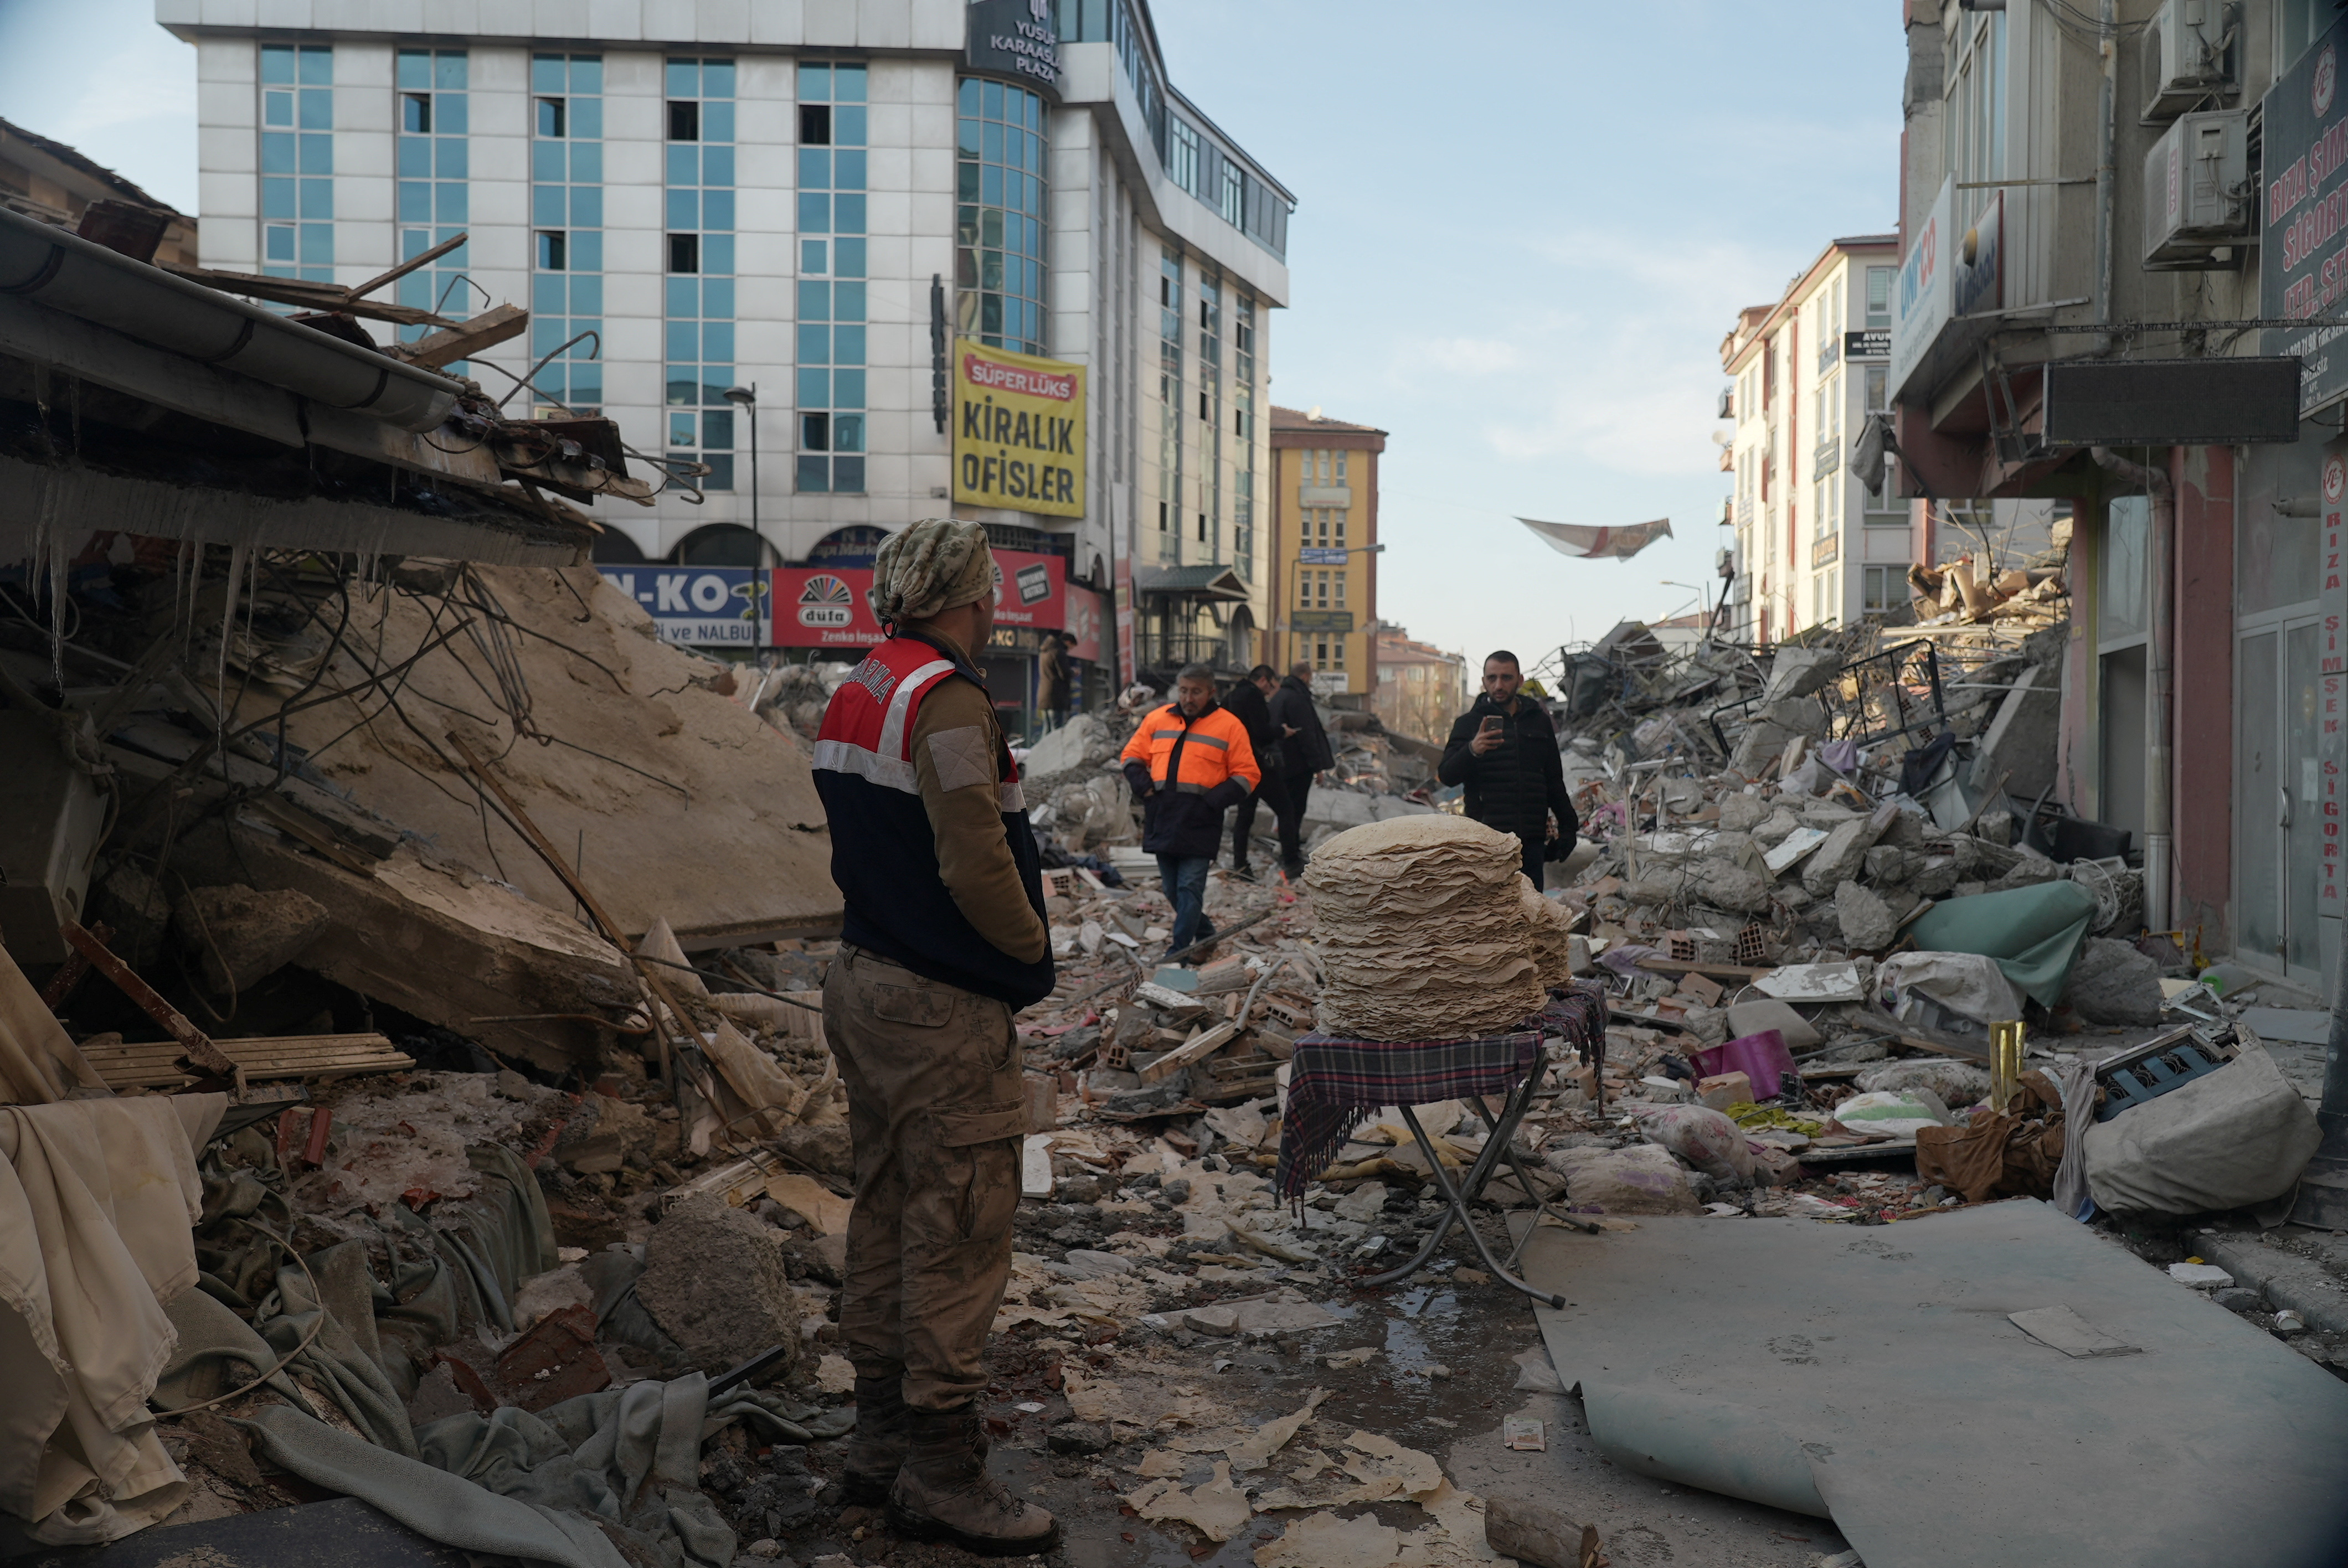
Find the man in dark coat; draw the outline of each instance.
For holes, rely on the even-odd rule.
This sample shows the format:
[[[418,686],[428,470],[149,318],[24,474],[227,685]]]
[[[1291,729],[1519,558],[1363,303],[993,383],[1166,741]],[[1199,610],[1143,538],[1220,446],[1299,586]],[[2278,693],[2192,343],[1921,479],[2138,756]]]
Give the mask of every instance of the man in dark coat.
[[[1313,777],[1334,764],[1334,753],[1314,707],[1311,687],[1313,666],[1309,661],[1298,661],[1269,697],[1269,712],[1282,764],[1272,776],[1277,780],[1274,805],[1283,870],[1292,879],[1302,875],[1304,862],[1301,844],[1301,826]]]
[[[1271,666],[1259,664],[1243,681],[1235,683],[1223,699],[1223,705],[1246,729],[1263,776],[1255,791],[1234,810],[1231,856],[1232,875],[1251,882],[1255,879],[1250,865],[1251,832],[1260,802],[1276,802],[1281,755],[1273,743],[1275,736],[1266,697],[1274,689]],[[1276,821],[1278,806],[1272,805]]]
[[[1544,861],[1570,856],[1578,839],[1578,818],[1562,778],[1561,754],[1553,725],[1540,703],[1519,694],[1523,674],[1514,653],[1499,650],[1484,662],[1483,693],[1468,712],[1455,721],[1437,775],[1445,785],[1465,785],[1465,813],[1469,818],[1522,840],[1524,872],[1537,888],[1544,886]]]

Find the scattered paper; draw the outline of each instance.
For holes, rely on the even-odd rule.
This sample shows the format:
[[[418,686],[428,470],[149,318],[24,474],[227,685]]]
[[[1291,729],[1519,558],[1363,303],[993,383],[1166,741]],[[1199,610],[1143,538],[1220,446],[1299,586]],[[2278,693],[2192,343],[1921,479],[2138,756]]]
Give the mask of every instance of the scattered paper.
[[[1144,1455],[1137,1468],[1138,1473],[1147,1479],[1179,1479],[1185,1472],[1186,1463],[1180,1456],[1168,1450],[1151,1450]]]
[[[1329,1368],[1340,1369],[1363,1365],[1375,1358],[1380,1352],[1377,1347],[1364,1346],[1333,1353],[1323,1358]]]
[[[767,1175],[765,1184],[767,1195],[779,1205],[797,1214],[822,1235],[845,1235],[852,1205],[851,1201],[839,1197],[808,1176],[796,1172]]]
[[[1127,1496],[1125,1501],[1142,1519],[1155,1521],[1175,1520],[1190,1524],[1216,1542],[1227,1541],[1245,1526],[1252,1512],[1245,1493],[1232,1483],[1231,1463],[1217,1461],[1212,1479],[1195,1489],[1186,1491],[1176,1479],[1160,1480]]]
[[[1258,1549],[1253,1555],[1257,1568],[1379,1568],[1395,1561],[1400,1532],[1366,1513],[1349,1521],[1325,1512],[1313,1514],[1291,1523],[1281,1538]]]
[[[1311,1418],[1314,1410],[1328,1396],[1328,1391],[1316,1388],[1309,1392],[1303,1407],[1295,1412],[1261,1425],[1225,1450],[1233,1469],[1243,1471],[1267,1468],[1272,1455],[1278,1452]]]
[[[1546,1451],[1544,1423],[1535,1418],[1508,1417],[1503,1421],[1503,1440],[1506,1447],[1518,1451]]]
[[[2008,1319],[2033,1339],[2074,1358],[2088,1358],[2139,1353],[2141,1348],[2113,1337],[2083,1320],[2071,1307],[2060,1305],[2011,1313]]]
[[[822,1392],[835,1395],[850,1393],[854,1389],[856,1376],[853,1366],[845,1357],[836,1353],[826,1353],[819,1359],[816,1371],[816,1383]]]

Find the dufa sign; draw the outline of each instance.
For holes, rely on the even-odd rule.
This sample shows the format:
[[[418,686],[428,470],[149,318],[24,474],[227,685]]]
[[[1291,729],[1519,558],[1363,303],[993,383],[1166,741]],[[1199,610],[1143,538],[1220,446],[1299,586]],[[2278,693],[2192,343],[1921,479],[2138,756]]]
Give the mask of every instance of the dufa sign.
[[[954,343],[953,500],[962,503],[1055,516],[1081,517],[1086,512],[1086,367],[1013,353],[959,338]]]

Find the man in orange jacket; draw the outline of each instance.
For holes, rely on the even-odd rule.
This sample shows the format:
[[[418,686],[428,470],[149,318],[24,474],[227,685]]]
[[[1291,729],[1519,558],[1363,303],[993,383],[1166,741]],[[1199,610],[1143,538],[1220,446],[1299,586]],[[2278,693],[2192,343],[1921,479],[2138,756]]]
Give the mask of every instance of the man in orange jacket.
[[[1162,890],[1176,911],[1169,953],[1213,938],[1214,927],[1202,909],[1207,876],[1220,844],[1225,810],[1248,797],[1261,783],[1261,773],[1245,725],[1218,703],[1211,669],[1194,663],[1178,673],[1175,702],[1148,713],[1122,753],[1123,773],[1145,808],[1144,849],[1159,857]]]

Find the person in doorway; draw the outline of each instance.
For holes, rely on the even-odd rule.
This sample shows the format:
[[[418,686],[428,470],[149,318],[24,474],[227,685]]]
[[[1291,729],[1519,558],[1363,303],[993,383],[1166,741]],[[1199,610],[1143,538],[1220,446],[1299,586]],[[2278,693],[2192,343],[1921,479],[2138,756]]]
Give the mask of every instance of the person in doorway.
[[[1064,633],[1045,633],[1038,661],[1038,702],[1045,716],[1047,728],[1057,728],[1066,723],[1073,688],[1073,672],[1070,651],[1076,640]]]
[[[1334,753],[1315,709],[1311,684],[1313,670],[1311,661],[1297,661],[1269,695],[1270,714],[1281,756],[1274,805],[1283,872],[1292,880],[1303,874],[1302,824],[1314,776],[1334,765]]]
[[[1251,834],[1260,803],[1270,803],[1277,822],[1280,760],[1268,704],[1268,694],[1274,690],[1272,667],[1259,664],[1243,681],[1235,683],[1224,700],[1227,710],[1245,726],[1262,777],[1255,790],[1236,806],[1232,818],[1231,874],[1250,882],[1255,880],[1250,863]]]
[[[992,1555],[1045,1553],[1059,1537],[1053,1515],[1014,1495],[990,1474],[976,1399],[989,1383],[984,1345],[1008,1282],[1026,1114],[1015,1011],[1047,997],[1055,982],[1035,841],[1025,816],[1016,767],[974,655],[986,646],[994,614],[994,566],[981,524],[928,519],[890,538],[879,552],[870,602],[891,637],[869,652],[830,700],[814,753],[814,778],[830,823],[833,876],[845,899],[842,941],[824,983],[824,1023],[847,1090],[855,1184],[839,1334],[856,1373],[857,1423],[845,1457],[847,1494],[857,1502],[885,1502],[896,1533]]]
[[[1445,785],[1465,785],[1465,815],[1487,826],[1519,837],[1523,845],[1523,871],[1538,889],[1545,886],[1544,862],[1569,856],[1578,840],[1578,819],[1563,780],[1560,751],[1554,726],[1542,705],[1519,691],[1524,680],[1515,654],[1500,650],[1489,655],[1483,665],[1482,695],[1453,725],[1437,775]]]
[[[1146,810],[1143,848],[1159,858],[1162,892],[1174,907],[1175,920],[1168,951],[1171,955],[1214,938],[1215,928],[1203,908],[1207,876],[1220,845],[1224,813],[1257,789],[1262,778],[1246,727],[1218,702],[1210,667],[1194,663],[1179,671],[1174,702],[1147,714],[1122,753],[1123,773]]]

